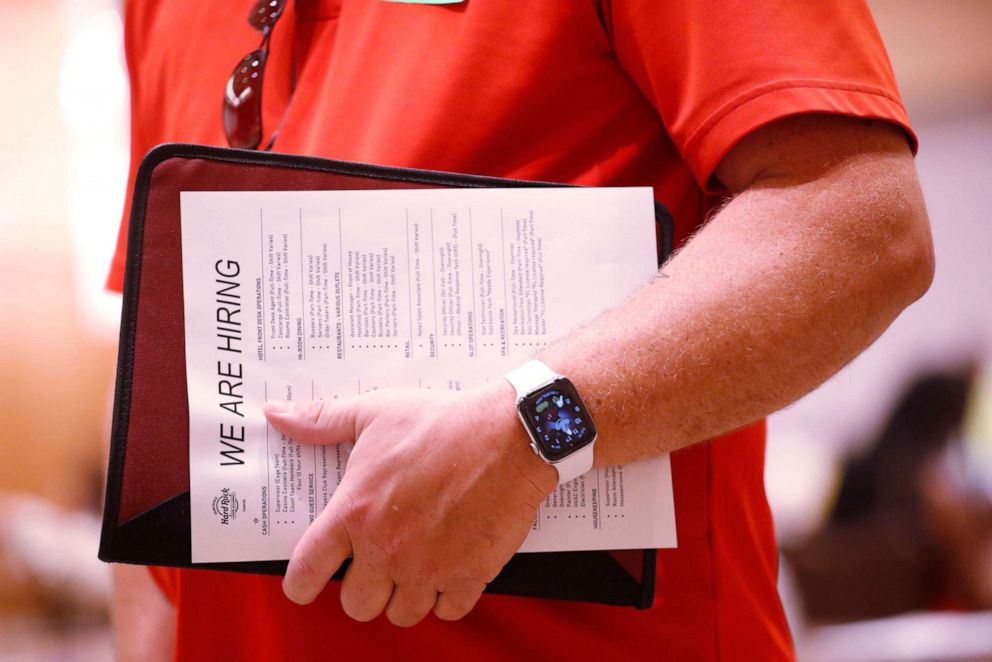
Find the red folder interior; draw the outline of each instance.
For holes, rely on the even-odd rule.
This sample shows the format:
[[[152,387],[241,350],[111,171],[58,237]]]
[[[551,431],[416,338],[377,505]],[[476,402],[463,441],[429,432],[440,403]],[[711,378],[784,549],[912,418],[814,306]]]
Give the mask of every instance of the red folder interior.
[[[127,433],[128,440],[154,437],[156,443],[130,443],[124,457],[118,520],[120,524],[163,501],[189,489],[189,428],[185,365],[181,240],[179,216],[179,191],[368,189],[387,188],[437,188],[430,184],[376,179],[329,172],[294,170],[272,166],[234,164],[203,159],[169,158],[157,165],[152,173],[145,214],[141,252],[140,301],[135,322],[130,411]]]

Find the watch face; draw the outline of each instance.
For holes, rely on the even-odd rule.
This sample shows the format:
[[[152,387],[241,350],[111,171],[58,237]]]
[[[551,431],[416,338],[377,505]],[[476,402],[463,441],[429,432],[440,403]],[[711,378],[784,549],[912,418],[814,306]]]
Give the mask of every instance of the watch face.
[[[592,421],[573,384],[567,378],[561,378],[525,398],[520,404],[520,413],[545,458],[552,462],[561,459],[591,442],[596,437],[596,431]]]

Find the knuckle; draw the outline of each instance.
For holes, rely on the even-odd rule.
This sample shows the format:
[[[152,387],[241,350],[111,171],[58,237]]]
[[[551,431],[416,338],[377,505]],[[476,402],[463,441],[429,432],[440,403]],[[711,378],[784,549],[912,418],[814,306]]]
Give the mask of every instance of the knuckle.
[[[332,421],[333,417],[333,408],[326,400],[313,400],[307,406],[303,415],[308,424],[318,428],[324,427]]]
[[[306,554],[301,554],[291,558],[288,571],[295,576],[305,582],[311,582],[319,578],[319,574],[314,566]]]
[[[339,489],[342,495],[339,502],[335,504],[335,510],[329,514],[329,521],[333,527],[340,528],[350,539],[354,540],[354,534],[361,534],[365,529],[364,524],[368,515],[374,504],[373,500],[356,495],[352,490],[343,490]]]

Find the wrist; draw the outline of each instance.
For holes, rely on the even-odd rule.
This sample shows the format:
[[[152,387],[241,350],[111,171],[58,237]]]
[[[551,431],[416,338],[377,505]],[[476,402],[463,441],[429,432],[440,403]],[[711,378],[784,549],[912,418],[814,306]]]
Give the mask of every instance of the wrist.
[[[575,385],[568,377],[557,372],[541,360],[531,359],[505,374],[504,378],[512,387],[515,393],[515,403],[520,422],[530,438],[532,450],[545,462],[552,465],[556,470],[559,485],[569,482],[592,469],[594,462],[594,450],[597,433],[596,426]]]
[[[531,446],[531,440],[520,421],[516,406],[516,395],[512,386],[504,379],[497,379],[489,382],[481,389],[486,410],[492,412],[500,446],[500,454],[508,464],[539,492],[539,498],[543,499],[557,487],[558,481],[557,470],[538,456]]]

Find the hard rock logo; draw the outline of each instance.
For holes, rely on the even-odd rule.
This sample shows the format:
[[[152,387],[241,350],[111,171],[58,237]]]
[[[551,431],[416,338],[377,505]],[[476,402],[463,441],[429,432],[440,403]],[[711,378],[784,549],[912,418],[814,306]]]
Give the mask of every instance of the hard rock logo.
[[[212,506],[213,513],[220,517],[220,523],[223,525],[228,525],[230,519],[236,519],[239,509],[239,503],[236,493],[228,488],[222,488],[220,494],[213,499]]]

